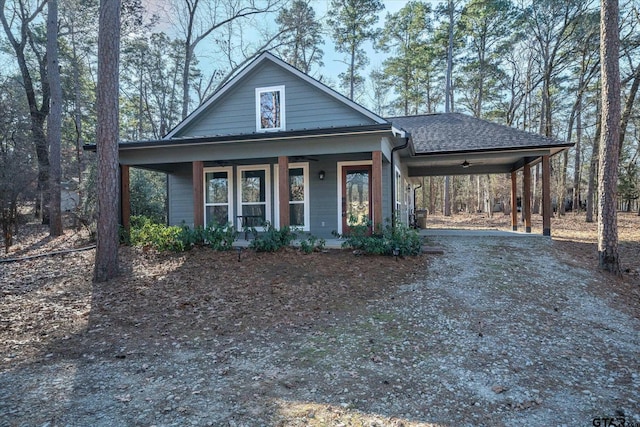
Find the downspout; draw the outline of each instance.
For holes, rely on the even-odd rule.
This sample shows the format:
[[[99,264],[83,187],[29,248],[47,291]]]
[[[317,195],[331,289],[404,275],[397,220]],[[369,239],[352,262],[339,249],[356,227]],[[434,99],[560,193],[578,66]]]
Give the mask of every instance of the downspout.
[[[394,152],[407,148],[409,144],[409,138],[404,130],[396,130],[394,127],[393,132],[405,140],[404,144],[399,146],[394,146],[391,151],[390,159],[391,171],[390,176],[391,174],[391,222],[392,228],[395,228],[395,204],[396,194],[395,177],[394,156]]]

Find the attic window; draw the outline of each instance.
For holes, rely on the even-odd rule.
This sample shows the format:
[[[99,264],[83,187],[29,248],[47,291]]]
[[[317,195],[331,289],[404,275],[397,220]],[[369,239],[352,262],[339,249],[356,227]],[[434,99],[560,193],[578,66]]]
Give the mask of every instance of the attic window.
[[[256,88],[256,131],[261,132],[285,130],[285,86],[273,86],[275,87]]]

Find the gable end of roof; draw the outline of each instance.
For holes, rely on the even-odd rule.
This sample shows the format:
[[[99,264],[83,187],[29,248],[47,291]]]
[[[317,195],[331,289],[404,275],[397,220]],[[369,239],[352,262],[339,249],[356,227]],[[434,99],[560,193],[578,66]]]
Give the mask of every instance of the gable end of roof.
[[[268,51],[265,51],[260,54],[220,88],[210,97],[192,112],[166,135],[161,139],[173,139],[183,129],[196,119],[199,115],[205,111],[213,104],[220,99],[253,70],[266,61],[269,61],[282,68],[320,90],[331,97],[341,102],[372,120],[378,124],[390,123],[386,120],[334,90],[282,60]]]

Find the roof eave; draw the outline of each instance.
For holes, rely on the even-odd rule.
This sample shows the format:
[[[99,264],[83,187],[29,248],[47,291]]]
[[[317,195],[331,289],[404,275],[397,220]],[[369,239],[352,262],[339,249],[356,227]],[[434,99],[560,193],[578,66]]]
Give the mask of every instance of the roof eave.
[[[278,140],[310,138],[316,138],[328,136],[336,136],[359,135],[381,133],[391,133],[392,129],[390,123],[382,123],[384,124],[329,128],[296,131],[278,132],[270,132],[247,134],[231,135],[207,137],[197,137],[166,139],[132,142],[122,142],[118,144],[119,150],[126,150],[154,148],[181,147],[199,145],[210,145],[225,144],[247,142],[258,142]],[[96,151],[96,144],[86,144],[82,148],[87,151]]]
[[[517,151],[546,150],[555,151],[550,155],[554,155],[569,148],[573,147],[576,143],[562,143],[558,144],[538,145],[511,147],[504,147],[482,148],[463,150],[454,150],[432,151],[424,152],[416,151],[414,156],[421,157],[433,156],[452,155],[458,155],[485,152]]]

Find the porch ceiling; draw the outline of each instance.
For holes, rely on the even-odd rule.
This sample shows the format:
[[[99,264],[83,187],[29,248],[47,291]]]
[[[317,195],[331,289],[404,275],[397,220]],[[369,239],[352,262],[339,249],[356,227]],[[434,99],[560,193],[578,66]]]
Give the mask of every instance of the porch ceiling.
[[[409,177],[458,175],[481,174],[497,174],[508,173],[519,170],[526,164],[533,165],[541,161],[542,156],[555,154],[562,150],[554,149],[533,149],[529,150],[500,151],[498,152],[484,151],[452,153],[428,155],[418,155],[404,160],[408,167]]]

